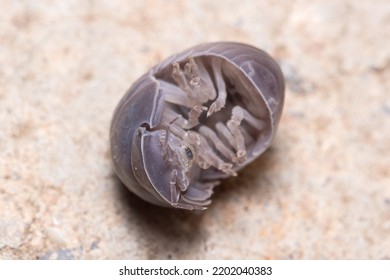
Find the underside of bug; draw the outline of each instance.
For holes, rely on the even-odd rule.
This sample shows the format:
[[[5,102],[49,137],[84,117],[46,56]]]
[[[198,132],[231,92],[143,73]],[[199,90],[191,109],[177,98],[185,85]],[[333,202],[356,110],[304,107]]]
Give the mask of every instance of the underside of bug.
[[[236,176],[235,167],[247,161],[247,147],[253,145],[257,134],[267,125],[255,107],[252,113],[244,108],[251,107],[249,103],[245,105],[245,100],[236,87],[228,77],[228,66],[223,67],[224,61],[216,56],[208,60],[190,57],[185,62],[173,64],[171,75],[161,76],[157,75],[161,90],[165,98],[165,103],[161,125],[155,128],[165,130],[160,134],[161,154],[165,161],[173,167],[170,175],[171,203],[179,206],[202,207],[210,203],[209,198],[214,187],[220,183],[212,177],[223,177],[223,173],[232,176]],[[212,176],[200,176],[200,169],[216,173]]]
[[[277,97],[268,94],[269,98],[265,97],[263,91],[284,90],[284,82],[278,67],[271,58],[262,53],[267,63],[242,59],[239,66],[222,55],[200,55],[194,54],[174,57],[155,67],[130,89],[128,98],[124,98],[119,105],[115,115],[134,115],[139,119],[150,114],[147,120],[135,122],[137,128],[130,131],[131,154],[129,158],[133,175],[131,180],[123,179],[122,170],[117,167],[117,173],[129,188],[146,200],[155,204],[187,209],[205,209],[210,202],[214,187],[220,183],[220,179],[237,175],[237,171],[257,157],[270,145],[277,122],[280,116],[283,100],[278,102]],[[112,126],[112,146],[114,163],[122,161],[127,157],[121,154],[121,142],[115,141],[115,135],[126,126],[124,121],[116,121],[115,117]],[[141,100],[149,99],[154,101],[145,105],[152,109],[140,108]],[[124,108],[129,104],[133,106],[133,113],[125,113]],[[262,81],[261,87],[255,81]],[[138,186],[128,186],[137,183]]]

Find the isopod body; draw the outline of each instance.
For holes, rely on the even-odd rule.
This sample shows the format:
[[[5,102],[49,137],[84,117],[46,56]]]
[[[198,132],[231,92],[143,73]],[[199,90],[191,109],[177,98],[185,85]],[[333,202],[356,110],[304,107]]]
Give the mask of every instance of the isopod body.
[[[156,205],[188,209],[206,209],[215,186],[219,184],[221,179],[232,176],[264,152],[270,145],[274,137],[283,108],[285,84],[282,73],[277,63],[267,54],[261,50],[245,44],[229,42],[219,42],[199,45],[172,56],[152,68],[135,82],[120,101],[113,115],[110,133],[111,148],[114,165],[117,175],[130,190],[143,199]]]

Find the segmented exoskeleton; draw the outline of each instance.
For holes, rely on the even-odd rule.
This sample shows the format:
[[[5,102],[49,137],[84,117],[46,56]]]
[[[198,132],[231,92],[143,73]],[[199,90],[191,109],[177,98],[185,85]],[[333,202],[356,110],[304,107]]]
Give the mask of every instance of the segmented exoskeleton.
[[[116,109],[112,121],[110,138],[114,166],[119,177],[130,190],[145,200],[158,205],[186,209],[205,209],[208,204],[214,187],[220,183],[220,179],[235,175],[238,171],[265,151],[270,145],[275,133],[281,115],[284,99],[284,78],[278,65],[268,54],[254,47],[240,43],[220,42],[199,45],[167,59],[157,65],[135,82],[122,99]]]

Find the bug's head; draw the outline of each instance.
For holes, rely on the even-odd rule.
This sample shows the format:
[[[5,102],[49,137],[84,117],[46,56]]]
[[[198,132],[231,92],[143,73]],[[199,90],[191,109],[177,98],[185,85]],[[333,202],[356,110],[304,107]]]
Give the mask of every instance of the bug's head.
[[[168,204],[176,208],[193,209],[204,209],[210,202],[209,198],[212,194],[212,188],[220,182],[215,181],[209,182],[200,181],[201,167],[196,163],[199,157],[198,150],[190,143],[182,139],[171,133],[169,124],[166,129],[162,130],[149,131],[142,127],[138,129],[133,145],[132,159],[133,173],[140,183],[152,194],[159,200],[161,205]],[[210,166],[202,166],[202,168],[206,168]]]

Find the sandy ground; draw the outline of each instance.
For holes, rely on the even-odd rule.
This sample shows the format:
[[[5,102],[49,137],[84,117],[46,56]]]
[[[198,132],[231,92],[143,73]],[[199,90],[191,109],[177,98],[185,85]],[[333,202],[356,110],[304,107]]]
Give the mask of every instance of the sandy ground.
[[[1,4],[0,29],[0,259],[304,259],[390,259],[390,4],[389,0],[269,1],[88,1],[20,1],[2,0]],[[198,43],[225,40],[249,43],[267,51],[280,62],[287,80],[286,102],[278,133],[271,149],[236,177],[225,181],[216,191],[212,204],[206,212],[198,213],[165,209],[147,204],[128,192],[114,174],[108,142],[109,126],[114,108],[128,87],[150,67],[169,55]]]

